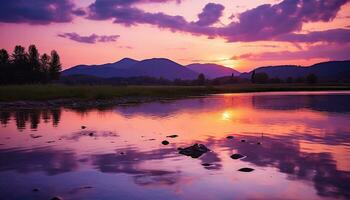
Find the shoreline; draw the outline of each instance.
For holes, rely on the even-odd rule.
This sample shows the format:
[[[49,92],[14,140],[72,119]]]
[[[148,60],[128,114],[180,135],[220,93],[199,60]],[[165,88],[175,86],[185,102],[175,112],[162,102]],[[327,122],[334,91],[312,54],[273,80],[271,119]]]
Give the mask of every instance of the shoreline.
[[[341,85],[292,85],[280,84],[258,85],[249,84],[245,85],[237,84],[238,85],[215,86],[129,86],[125,87],[115,86],[75,86],[53,85],[36,85],[14,86],[0,86],[0,110],[23,109],[46,108],[56,108],[60,107],[75,108],[80,108],[107,107],[130,104],[136,104],[157,101],[165,101],[195,97],[204,97],[209,95],[226,94],[252,93],[273,92],[301,92],[350,91],[350,85],[345,84]]]

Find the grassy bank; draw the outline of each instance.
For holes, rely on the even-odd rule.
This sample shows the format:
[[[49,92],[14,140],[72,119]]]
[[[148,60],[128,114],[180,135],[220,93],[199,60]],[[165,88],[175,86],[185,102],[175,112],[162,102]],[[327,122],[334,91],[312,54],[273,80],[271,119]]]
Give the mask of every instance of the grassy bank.
[[[314,91],[337,90],[350,90],[350,85],[304,85],[282,84],[265,84],[261,85],[255,84],[236,84],[238,85],[222,86],[127,86],[123,87],[115,86],[76,86],[54,85],[42,85],[0,86],[0,101],[8,101],[31,100],[37,101],[57,99],[79,99],[84,100],[107,99],[122,97],[174,97],[200,95],[210,94],[227,93],[252,92],[281,91]]]

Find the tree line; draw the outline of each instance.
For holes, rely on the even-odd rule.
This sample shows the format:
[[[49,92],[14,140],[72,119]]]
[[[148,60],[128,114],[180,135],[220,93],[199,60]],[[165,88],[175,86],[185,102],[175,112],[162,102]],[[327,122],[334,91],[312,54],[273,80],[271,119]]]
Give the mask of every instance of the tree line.
[[[43,84],[58,80],[59,80],[60,75],[62,67],[59,54],[53,49],[49,55],[45,53],[40,55],[38,50],[35,45],[30,45],[27,53],[24,47],[17,45],[11,55],[4,49],[0,49],[0,84],[34,84],[41,83]]]
[[[270,78],[267,73],[262,72],[258,73],[254,72],[256,71],[254,69],[251,75],[251,82],[254,83],[262,84],[267,83],[284,83],[282,82],[291,83],[303,83],[314,84],[318,82],[318,77],[314,74],[309,74],[304,78],[305,77],[292,78],[294,77],[289,77],[285,80],[283,80],[279,78]]]

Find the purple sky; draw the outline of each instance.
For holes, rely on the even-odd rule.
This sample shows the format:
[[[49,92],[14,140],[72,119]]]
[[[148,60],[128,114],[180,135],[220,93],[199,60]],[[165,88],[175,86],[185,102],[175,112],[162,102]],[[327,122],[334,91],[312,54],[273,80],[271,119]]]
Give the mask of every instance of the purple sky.
[[[224,65],[245,71],[257,66],[281,64],[294,64],[307,65],[317,62],[329,60],[341,60],[350,59],[348,53],[350,49],[350,5],[349,0],[270,0],[266,1],[246,0],[242,1],[226,0],[217,1],[197,0],[13,0],[1,2],[0,11],[0,47],[12,51],[14,46],[18,44],[26,46],[35,43],[42,52],[47,52],[55,48],[60,54],[65,68],[78,64],[93,64],[113,62],[124,57],[131,57],[137,59],[144,59],[154,57],[166,57],[182,64],[188,64],[194,62],[206,63],[211,62]]]

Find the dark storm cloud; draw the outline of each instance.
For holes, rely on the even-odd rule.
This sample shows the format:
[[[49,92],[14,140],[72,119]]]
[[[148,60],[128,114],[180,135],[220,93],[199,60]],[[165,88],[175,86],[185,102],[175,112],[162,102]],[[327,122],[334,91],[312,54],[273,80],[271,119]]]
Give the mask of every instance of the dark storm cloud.
[[[117,35],[112,35],[106,36],[108,35],[102,35],[92,34],[88,36],[82,36],[76,33],[72,32],[73,33],[68,33],[58,34],[59,37],[65,38],[78,42],[83,43],[94,44],[98,42],[114,42],[121,36]]]
[[[78,9],[76,10],[74,5],[71,0],[8,0],[4,1],[1,1],[0,10],[0,22],[15,23],[43,24],[58,23],[68,22],[72,21],[74,15],[81,15],[82,11]]]

